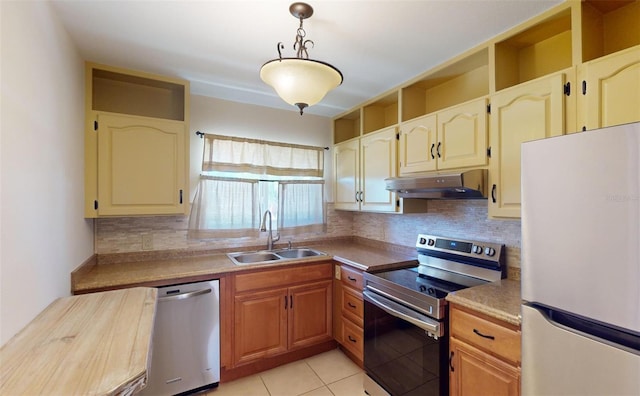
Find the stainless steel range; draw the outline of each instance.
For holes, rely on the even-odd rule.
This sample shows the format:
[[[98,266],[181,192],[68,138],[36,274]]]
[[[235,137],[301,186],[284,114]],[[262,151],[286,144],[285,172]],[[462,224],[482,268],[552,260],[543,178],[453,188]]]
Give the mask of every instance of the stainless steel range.
[[[498,280],[507,276],[504,261],[504,245],[487,242],[445,238],[431,235],[420,234],[417,239],[418,267],[364,274],[365,288],[363,295],[365,302],[364,325],[364,342],[365,390],[370,396],[385,395],[399,396],[404,395],[448,395],[448,307],[445,298],[450,292]]]

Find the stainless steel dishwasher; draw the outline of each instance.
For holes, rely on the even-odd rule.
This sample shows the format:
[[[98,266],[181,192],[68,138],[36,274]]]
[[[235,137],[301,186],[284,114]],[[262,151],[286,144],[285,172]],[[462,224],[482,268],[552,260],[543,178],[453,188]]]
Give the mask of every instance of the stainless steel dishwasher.
[[[140,393],[144,395],[171,395],[194,392],[218,386],[220,376],[219,280],[210,281],[162,287],[158,289],[158,301],[154,329],[151,365],[147,387]]]

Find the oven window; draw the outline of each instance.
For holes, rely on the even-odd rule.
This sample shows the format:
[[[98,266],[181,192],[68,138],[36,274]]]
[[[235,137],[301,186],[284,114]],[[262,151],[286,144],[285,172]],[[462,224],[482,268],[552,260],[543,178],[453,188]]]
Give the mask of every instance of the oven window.
[[[436,340],[428,336],[425,331],[403,320],[389,314],[369,302],[365,301],[365,317],[364,365],[367,374],[393,396],[408,395],[433,396],[448,395],[448,373],[447,369],[448,339],[448,333]]]

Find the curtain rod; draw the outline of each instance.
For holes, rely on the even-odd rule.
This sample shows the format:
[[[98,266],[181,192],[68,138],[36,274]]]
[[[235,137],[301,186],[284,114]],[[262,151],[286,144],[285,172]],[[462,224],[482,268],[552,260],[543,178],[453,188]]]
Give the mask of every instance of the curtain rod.
[[[205,133],[198,131],[196,131],[195,134],[199,136],[202,140],[203,137],[204,139]],[[327,147],[324,147],[324,150],[328,150],[331,148]]]

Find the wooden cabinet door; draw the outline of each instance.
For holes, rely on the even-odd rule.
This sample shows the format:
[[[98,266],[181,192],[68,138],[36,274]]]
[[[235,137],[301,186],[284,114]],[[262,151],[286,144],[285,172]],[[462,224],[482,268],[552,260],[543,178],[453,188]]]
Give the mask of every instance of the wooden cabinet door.
[[[403,123],[400,128],[399,157],[399,174],[403,176],[417,172],[421,172],[432,171],[436,169],[436,162],[437,126],[435,115],[426,115]]]
[[[580,79],[586,86],[586,94],[580,93],[579,119],[587,130],[640,121],[640,45],[636,47],[584,64],[579,69]]]
[[[564,134],[564,106],[563,87],[565,76],[562,72],[554,75],[510,88],[493,95],[491,99],[491,140],[492,154],[490,164],[490,183],[491,187],[488,212],[490,217],[500,217],[519,218],[521,214],[521,164],[520,145],[524,142]]]
[[[362,190],[361,198],[360,209],[364,211],[391,212],[396,212],[396,194],[387,190],[384,179],[397,176],[397,147],[396,128],[392,127],[382,131],[371,134],[361,138],[361,157],[360,166],[361,192]]]
[[[520,394],[520,369],[504,362],[454,338],[450,338],[450,396],[477,396],[481,395],[500,396],[516,396]]]
[[[98,215],[185,214],[187,198],[185,186],[185,131],[183,122],[105,113],[97,113],[98,131]]]
[[[349,210],[359,210],[360,206],[359,203],[360,181],[359,175],[360,163],[360,143],[358,139],[338,144],[334,146],[334,163],[335,201],[334,205],[336,209]]]
[[[293,287],[289,289],[289,300],[290,304],[288,313],[289,349],[304,347],[320,342],[332,339],[332,280],[327,280],[320,282]]]
[[[438,136],[438,141],[436,145],[438,168],[442,170],[475,166],[483,166],[487,164],[487,141],[488,137],[487,128],[487,99],[483,98],[472,102],[450,108],[437,114]]]
[[[284,288],[260,292],[237,295],[234,300],[234,361],[235,365],[287,351],[287,315],[289,302],[288,290]]]

